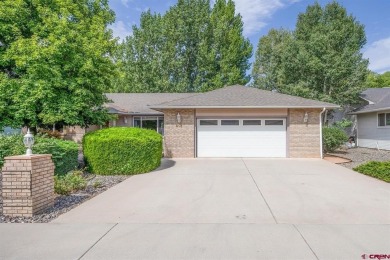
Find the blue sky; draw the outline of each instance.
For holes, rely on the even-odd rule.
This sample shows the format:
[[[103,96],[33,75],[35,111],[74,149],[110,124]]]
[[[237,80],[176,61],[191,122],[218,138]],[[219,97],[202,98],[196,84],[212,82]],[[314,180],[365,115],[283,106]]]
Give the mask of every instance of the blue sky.
[[[363,49],[364,57],[369,58],[370,62],[369,68],[374,71],[381,73],[385,71],[390,71],[390,0],[339,0],[338,2],[346,8],[349,14],[352,14],[361,23],[365,25],[367,39],[367,43]],[[244,35],[250,39],[253,45],[255,51],[260,37],[268,33],[271,28],[281,28],[294,29],[297,17],[299,13],[304,12],[307,6],[314,3],[314,0],[235,0],[236,6],[236,11],[242,15],[244,23]],[[110,5],[116,14],[116,22],[111,26],[115,36],[122,39],[131,34],[132,25],[137,25],[142,12],[149,9],[153,12],[163,13],[168,10],[170,6],[176,4],[175,0],[162,1],[156,0],[110,0]],[[324,5],[332,0],[319,0],[318,2],[322,5]]]

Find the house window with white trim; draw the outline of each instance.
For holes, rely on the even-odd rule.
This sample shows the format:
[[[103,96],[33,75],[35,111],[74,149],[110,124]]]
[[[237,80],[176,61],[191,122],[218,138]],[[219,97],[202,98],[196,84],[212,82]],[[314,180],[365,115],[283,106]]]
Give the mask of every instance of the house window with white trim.
[[[133,126],[136,127],[150,129],[155,130],[159,133],[163,135],[164,131],[164,117],[160,116],[134,116],[133,119]]]
[[[378,126],[381,127],[390,126],[390,113],[378,113]]]

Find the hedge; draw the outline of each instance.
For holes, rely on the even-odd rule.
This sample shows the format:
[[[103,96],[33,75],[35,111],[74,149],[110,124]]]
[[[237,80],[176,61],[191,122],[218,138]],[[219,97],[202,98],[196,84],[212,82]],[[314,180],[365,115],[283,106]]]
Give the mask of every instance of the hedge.
[[[371,161],[354,168],[353,169],[353,170],[366,175],[382,180],[386,182],[390,182],[390,161],[382,162],[375,161]]]
[[[67,141],[58,139],[35,136],[35,143],[32,149],[34,154],[52,154],[52,158],[55,165],[55,174],[59,175],[64,174],[77,168],[78,166],[78,154],[79,146],[75,143],[71,141]],[[23,144],[23,135],[9,135],[11,136],[0,135],[0,167],[2,167],[4,163],[4,157],[9,156],[16,155],[20,155],[25,153],[26,149]]]
[[[348,137],[344,131],[336,127],[324,127],[323,130],[323,147],[326,152],[332,152],[338,148],[343,144],[348,141]]]
[[[162,136],[153,130],[123,127],[114,127],[100,130],[86,134],[83,139],[83,149],[85,161],[89,171],[96,174],[105,175],[121,174],[126,175],[136,174],[148,172],[157,168],[161,164],[162,148]]]

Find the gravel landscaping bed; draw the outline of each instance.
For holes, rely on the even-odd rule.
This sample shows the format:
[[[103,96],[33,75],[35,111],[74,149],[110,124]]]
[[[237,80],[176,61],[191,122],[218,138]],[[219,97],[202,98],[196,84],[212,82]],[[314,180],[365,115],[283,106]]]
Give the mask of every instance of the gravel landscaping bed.
[[[371,149],[367,148],[363,148],[357,147],[359,148],[355,148],[344,150],[340,150],[330,154],[331,155],[333,155],[343,157],[352,160],[352,162],[339,164],[347,168],[351,169],[363,163],[370,161],[390,161],[390,151],[384,150]]]
[[[44,212],[42,214],[36,215],[30,218],[24,217],[7,217],[2,214],[2,198],[1,193],[2,189],[0,181],[0,223],[46,223],[56,218],[60,215],[67,212],[89,199],[99,194],[121,182],[130,177],[128,176],[99,176],[91,175],[87,177],[88,181],[87,187],[85,190],[79,191],[68,196],[56,196],[54,206],[48,209]],[[0,173],[0,179],[1,181],[1,171]]]

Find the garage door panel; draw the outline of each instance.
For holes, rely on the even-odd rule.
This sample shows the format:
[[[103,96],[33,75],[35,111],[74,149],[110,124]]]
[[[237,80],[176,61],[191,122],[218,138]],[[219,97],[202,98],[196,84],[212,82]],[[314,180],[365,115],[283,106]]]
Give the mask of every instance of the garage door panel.
[[[242,120],[240,120],[240,126],[224,125],[219,124],[214,126],[202,126],[198,124],[197,146],[198,150],[198,157],[286,157],[286,134],[285,119],[283,119],[283,125],[261,125],[251,126],[243,125]]]

